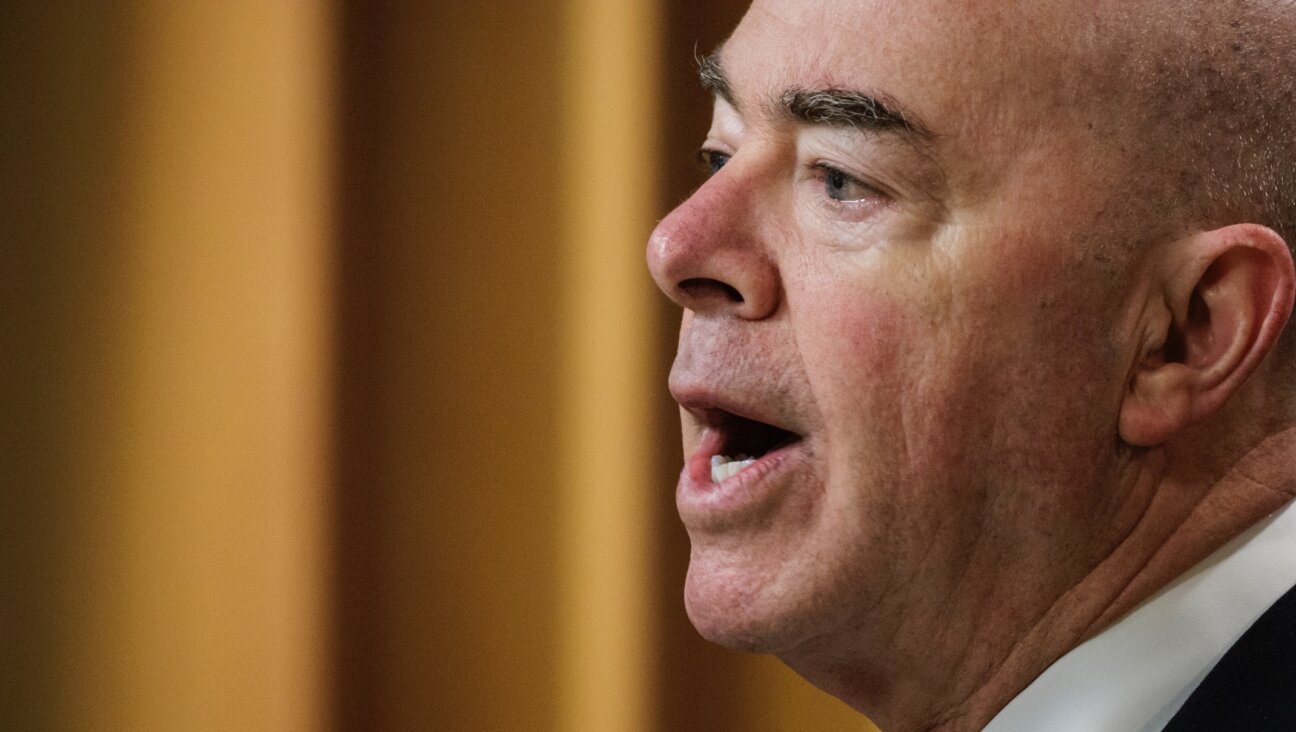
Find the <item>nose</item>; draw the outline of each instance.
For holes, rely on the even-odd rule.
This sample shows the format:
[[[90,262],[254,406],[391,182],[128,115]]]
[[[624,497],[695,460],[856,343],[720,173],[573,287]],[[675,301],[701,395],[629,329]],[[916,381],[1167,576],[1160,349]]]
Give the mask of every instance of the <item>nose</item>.
[[[766,319],[777,311],[781,295],[780,275],[770,250],[772,231],[763,231],[754,188],[746,185],[732,161],[663,220],[652,233],[647,248],[648,266],[659,288],[677,303],[701,316],[726,314],[748,320]]]

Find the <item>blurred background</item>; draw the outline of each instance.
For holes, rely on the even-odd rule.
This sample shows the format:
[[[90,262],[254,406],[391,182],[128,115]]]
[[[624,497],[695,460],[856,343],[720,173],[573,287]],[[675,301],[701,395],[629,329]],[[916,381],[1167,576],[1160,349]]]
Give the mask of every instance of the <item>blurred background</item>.
[[[688,539],[674,516],[673,487],[680,461],[676,415],[665,386],[679,311],[655,291],[641,261],[645,240],[655,222],[702,180],[693,156],[706,131],[711,102],[695,83],[695,56],[720,42],[745,10],[740,0],[607,0],[444,2],[7,2],[0,5],[0,667],[0,730],[749,730],[870,729],[859,717],[767,658],[728,653],[697,638],[681,608]]]

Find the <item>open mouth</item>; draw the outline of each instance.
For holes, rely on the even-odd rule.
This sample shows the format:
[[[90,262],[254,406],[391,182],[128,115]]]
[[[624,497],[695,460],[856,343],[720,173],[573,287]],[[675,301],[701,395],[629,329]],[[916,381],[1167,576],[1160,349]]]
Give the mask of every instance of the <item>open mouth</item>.
[[[800,435],[781,428],[720,410],[708,410],[703,420],[715,433],[716,439],[712,446],[714,451],[710,457],[710,475],[712,483],[719,483],[757,462],[762,457],[801,439]]]

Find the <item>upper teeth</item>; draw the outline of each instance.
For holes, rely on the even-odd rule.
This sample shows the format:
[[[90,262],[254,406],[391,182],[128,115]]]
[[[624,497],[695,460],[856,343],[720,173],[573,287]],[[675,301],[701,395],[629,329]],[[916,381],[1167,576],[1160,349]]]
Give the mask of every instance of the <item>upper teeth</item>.
[[[723,455],[716,455],[711,458],[711,478],[714,483],[718,483],[727,478],[734,475],[755,462],[757,460],[741,454],[732,459]]]

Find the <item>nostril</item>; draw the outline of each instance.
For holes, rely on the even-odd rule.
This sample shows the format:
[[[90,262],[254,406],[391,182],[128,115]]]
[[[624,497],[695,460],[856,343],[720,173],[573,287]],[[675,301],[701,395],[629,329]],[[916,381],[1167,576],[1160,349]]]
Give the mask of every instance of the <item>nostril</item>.
[[[690,278],[680,282],[678,286],[681,291],[691,299],[699,300],[719,296],[732,303],[739,304],[745,302],[742,294],[734,287],[721,281],[707,278]]]

